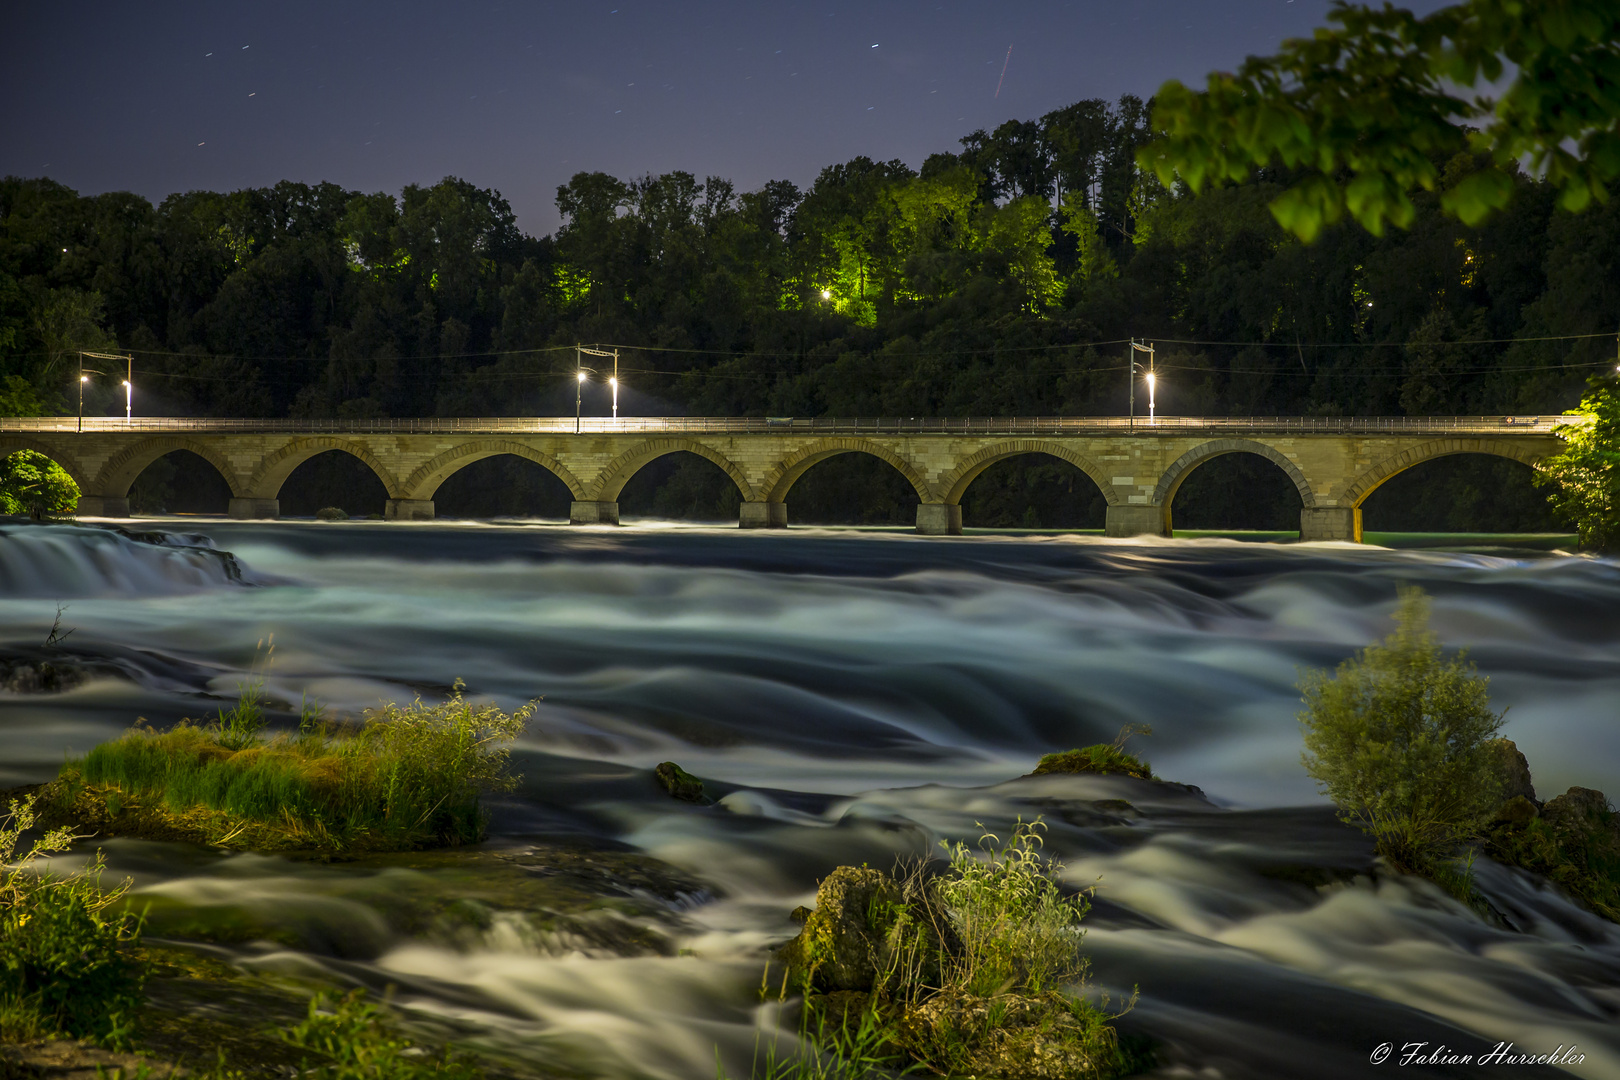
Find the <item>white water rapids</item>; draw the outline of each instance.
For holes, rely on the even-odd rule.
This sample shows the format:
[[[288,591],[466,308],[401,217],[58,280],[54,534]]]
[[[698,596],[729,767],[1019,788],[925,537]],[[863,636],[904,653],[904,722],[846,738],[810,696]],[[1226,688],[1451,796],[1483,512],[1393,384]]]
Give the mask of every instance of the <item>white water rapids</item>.
[[[717,1048],[734,1078],[747,1071],[765,950],[795,933],[787,914],[839,863],[877,865],[1041,813],[1075,887],[1101,881],[1085,941],[1096,990],[1141,1000],[1119,1027],[1158,1042],[1162,1077],[1380,1076],[1368,1057],[1378,1044],[1426,1041],[1477,1054],[1508,1040],[1527,1053],[1577,1045],[1585,1057],[1568,1075],[1620,1077],[1620,932],[1522,874],[1481,860],[1479,883],[1512,928],[1487,923],[1425,882],[1363,871],[1313,888],[1296,871],[1371,868],[1370,845],[1335,822],[1300,766],[1296,684],[1301,667],[1330,667],[1389,630],[1398,584],[1419,583],[1434,597],[1433,629],[1478,663],[1545,800],[1574,784],[1620,794],[1620,565],[1588,558],[1514,559],[1345,547],[993,537],[937,539],[829,532],[216,522],[191,525],[234,563],[189,537],[160,545],[93,528],[0,526],[0,657],[39,649],[62,603],[63,649],[103,672],[62,694],[0,693],[0,786],[47,780],[61,762],[146,715],[156,723],[209,714],[242,680],[260,640],[275,635],[271,694],[294,705],[306,694],[344,712],[442,689],[457,679],[508,706],[543,699],[516,757],[526,783],[496,806],[493,845],[564,836],[641,852],[679,868],[704,887],[665,906],[669,954],[618,955],[585,932],[538,934],[500,915],[472,936],[398,935],[359,888],[412,889],[413,871],[318,865],[128,841],[106,844],[115,874],[133,873],[140,893],[199,908],[225,904],[303,920],[303,945],[247,943],[230,951],[242,965],[400,989],[400,1002],[454,1023],[473,1043],[603,1076],[713,1078]],[[1159,775],[1201,787],[1212,802],[1118,778],[1021,778],[1043,752],[1110,740],[1127,720],[1153,725],[1140,747]],[[666,759],[715,783],[716,807],[689,807],[658,794],[644,771]],[[1432,1075],[1563,1075],[1547,1070],[1458,1067]],[[1124,798],[1136,813],[1110,819],[1093,801]]]

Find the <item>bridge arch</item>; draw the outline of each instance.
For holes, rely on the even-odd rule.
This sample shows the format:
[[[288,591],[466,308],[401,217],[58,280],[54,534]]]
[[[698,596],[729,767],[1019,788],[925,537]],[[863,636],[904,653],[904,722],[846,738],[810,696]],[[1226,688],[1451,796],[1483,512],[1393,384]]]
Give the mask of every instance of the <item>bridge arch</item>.
[[[999,461],[1028,454],[1044,454],[1064,461],[1076,467],[1094,482],[1109,505],[1115,505],[1120,499],[1103,470],[1092,460],[1059,443],[1030,439],[1004,442],[985,447],[963,459],[939,481],[938,487],[947,505],[958,504],[975,479]]]
[[[826,459],[843,453],[860,452],[876,457],[894,467],[915,490],[922,502],[927,503],[935,501],[931,488],[909,461],[878,443],[858,437],[820,439],[794,450],[768,472],[759,487],[760,501],[785,503],[788,491],[811,467]]]
[[[247,496],[261,499],[277,499],[284,482],[305,461],[331,450],[343,451],[360,460],[374,473],[382,484],[389,499],[401,498],[399,483],[388,468],[377,459],[365,445],[330,436],[296,437],[263,459],[255,469],[247,485]]]
[[[158,436],[135,443],[113,455],[103,466],[93,483],[94,494],[115,498],[125,498],[137,477],[158,459],[178,450],[189,451],[207,462],[223,477],[232,497],[241,497],[244,493],[238,475],[227,459],[208,443],[184,437]]]
[[[508,454],[528,460],[551,472],[567,486],[573,498],[577,500],[585,498],[585,487],[571,471],[557,459],[522,443],[504,440],[483,439],[465,443],[447,450],[415,469],[402,484],[403,498],[430,500],[441,485],[451,476],[475,462],[496,456]]]
[[[1341,497],[1341,504],[1359,509],[1369,496],[1384,483],[1400,473],[1426,461],[1451,455],[1473,453],[1504,457],[1533,467],[1561,449],[1561,441],[1551,439],[1546,447],[1538,449],[1519,440],[1449,438],[1433,440],[1403,449],[1373,464],[1354,479]]]
[[[754,499],[754,489],[740,469],[727,457],[706,444],[687,438],[650,439],[621,454],[602,469],[596,480],[586,489],[591,500],[603,502],[615,502],[628,481],[643,467],[652,461],[671,453],[686,451],[709,460],[725,472],[738,488],[745,502]]]
[[[58,447],[49,442],[34,439],[15,433],[0,434],[0,461],[21,450],[32,450],[49,458],[67,472],[83,493],[90,493],[89,478],[78,461],[71,455],[65,453]]]
[[[1285,472],[1300,494],[1303,508],[1310,509],[1316,507],[1316,498],[1309,481],[1296,463],[1270,445],[1250,439],[1219,439],[1198,445],[1184,453],[1170,465],[1160,477],[1152,497],[1152,505],[1164,507],[1167,518],[1176,492],[1194,469],[1211,458],[1232,453],[1252,453],[1270,460]]]

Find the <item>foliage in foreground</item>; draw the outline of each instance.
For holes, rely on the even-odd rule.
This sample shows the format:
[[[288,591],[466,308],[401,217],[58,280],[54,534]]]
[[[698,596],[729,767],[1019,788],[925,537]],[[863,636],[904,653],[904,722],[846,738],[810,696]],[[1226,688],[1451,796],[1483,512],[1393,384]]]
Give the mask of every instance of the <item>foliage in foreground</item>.
[[[76,873],[61,878],[36,865],[40,859],[67,850],[74,838],[69,829],[55,828],[36,840],[18,857],[19,838],[37,823],[33,797],[12,802],[0,821],[0,1041],[13,1041],[57,1035],[91,1038],[119,1048],[128,1043],[134,1013],[141,1003],[145,969],[129,952],[139,939],[139,922],[133,915],[111,909],[126,892],[128,883],[107,893],[100,890],[101,856]]]
[[[307,1019],[282,1031],[280,1036],[292,1046],[315,1051],[322,1057],[319,1063],[306,1061],[301,1077],[318,1080],[476,1080],[483,1073],[473,1059],[452,1054],[447,1048],[433,1055],[414,1045],[393,1027],[381,1009],[365,1001],[362,992],[356,990],[335,1001],[324,993],[315,995],[310,1002]]]
[[[1562,207],[1573,212],[1609,198],[1608,186],[1620,175],[1620,99],[1611,75],[1620,56],[1620,23],[1609,0],[1563,0],[1553,3],[1512,0],[1463,0],[1421,16],[1387,3],[1380,8],[1337,0],[1328,17],[1335,26],[1285,43],[1275,57],[1250,57],[1235,74],[1215,72],[1202,93],[1171,80],[1158,91],[1154,121],[1169,136],[1139,152],[1138,160],[1167,186],[1182,178],[1196,192],[1206,184],[1248,180],[1255,169],[1281,166],[1294,176],[1293,186],[1270,204],[1278,222],[1308,241],[1347,212],[1375,235],[1389,223],[1409,228],[1418,213],[1408,192],[1445,186],[1441,206],[1470,225],[1509,202],[1521,160],[1558,190]],[[1486,165],[1460,181],[1442,174],[1442,163],[1472,152]],[[1491,85],[1511,73],[1499,96]],[[1472,99],[1466,92],[1477,87],[1486,93]]]
[[[1435,635],[1427,630],[1429,599],[1416,587],[1401,590],[1396,632],[1341,664],[1335,673],[1308,671],[1300,684],[1305,707],[1299,716],[1304,733],[1306,770],[1338,807],[1341,818],[1374,836],[1379,852],[1401,869],[1434,875],[1465,841],[1475,838],[1500,801],[1501,785],[1496,758],[1490,745],[1503,719],[1489,707],[1487,679],[1477,675],[1462,653],[1444,658]]]
[[[0,461],[0,514],[27,514],[37,519],[50,515],[70,515],[76,510],[81,493],[75,481],[61,466],[41,453],[27,449],[14,452]]]
[[[533,705],[508,714],[495,705],[465,701],[459,681],[450,699],[440,704],[388,704],[367,713],[359,728],[343,728],[306,709],[299,733],[263,738],[262,682],[249,681],[238,705],[207,726],[185,720],[164,733],[140,725],[65,767],[55,789],[58,815],[76,814],[103,829],[169,838],[194,838],[212,844],[254,849],[397,850],[478,842],[488,824],[481,794],[510,789],[517,781],[509,772],[509,743],[525,726]]]
[[[1019,823],[1006,842],[986,833],[977,852],[962,844],[947,847],[948,867],[936,875],[919,865],[897,878],[869,868],[841,867],[823,881],[802,933],[779,953],[787,965],[782,992],[791,986],[805,993],[801,1037],[828,1056],[815,1063],[802,1051],[799,1066],[767,1053],[764,1076],[863,1076],[879,1068],[918,1067],[946,1075],[1076,1078],[1114,1075],[1126,1061],[1106,1012],[1066,990],[1084,982],[1087,965],[1079,950],[1084,935],[1079,923],[1089,906],[1084,897],[1064,895],[1057,882],[1062,866],[1041,852],[1043,823]]]
[[[1555,429],[1565,440],[1562,451],[1537,466],[1536,485],[1550,488],[1549,500],[1555,512],[1578,530],[1582,548],[1599,551],[1613,551],[1620,547],[1620,397],[1615,392],[1613,380],[1606,378],[1582,399],[1580,406],[1569,414],[1580,419]]]

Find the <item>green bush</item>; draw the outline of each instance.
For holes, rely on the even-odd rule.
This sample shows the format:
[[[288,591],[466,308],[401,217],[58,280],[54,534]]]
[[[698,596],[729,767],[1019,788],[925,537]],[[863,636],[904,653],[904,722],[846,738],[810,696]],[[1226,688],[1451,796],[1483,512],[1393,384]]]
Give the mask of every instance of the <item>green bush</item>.
[[[1043,821],[1019,822],[1005,844],[988,832],[981,838],[978,856],[962,842],[948,848],[950,870],[937,881],[936,890],[960,949],[944,961],[941,971],[946,985],[976,996],[991,996],[1013,990],[1036,994],[1062,987],[1083,977],[1087,965],[1078,951],[1085,935],[1079,924],[1090,907],[1084,896],[1065,897],[1055,881],[1061,866],[1041,852]]]
[[[1332,673],[1308,671],[1300,684],[1305,708],[1299,715],[1305,741],[1304,766],[1338,808],[1342,820],[1357,825],[1375,838],[1379,852],[1400,869],[1432,875],[1477,835],[1502,796],[1499,768],[1489,743],[1502,725],[1502,716],[1489,708],[1488,683],[1460,653],[1445,658],[1434,635],[1427,630],[1428,598],[1419,588],[1401,590],[1396,631],[1381,643],[1367,647]]]
[[[33,450],[19,450],[0,460],[0,514],[28,514],[37,519],[49,515],[70,515],[76,510],[81,491],[70,475],[53,460]]]
[[[1582,547],[1606,552],[1620,546],[1620,396],[1615,393],[1612,377],[1605,376],[1570,414],[1580,420],[1555,429],[1565,440],[1563,451],[1537,466],[1536,485],[1550,487],[1549,500],[1555,512],[1578,530]]]
[[[459,681],[451,698],[442,704],[389,704],[367,713],[360,729],[341,729],[307,708],[300,733],[261,739],[256,683],[248,683],[238,707],[222,714],[219,724],[205,727],[185,721],[162,733],[140,725],[65,767],[60,788],[71,812],[83,815],[98,807],[111,827],[166,836],[193,836],[209,843],[253,848],[404,849],[480,841],[487,822],[481,795],[513,787],[507,743],[523,729],[533,705],[508,715],[493,704],[476,705],[463,699]]]
[[[104,894],[99,887],[100,853],[88,869],[62,879],[32,865],[43,856],[67,850],[73,838],[69,829],[54,829],[33,843],[19,860],[13,862],[20,836],[37,823],[32,798],[13,802],[0,821],[0,1042],[57,1034],[91,1038],[116,1046],[127,1045],[131,1019],[142,1002],[145,968],[128,950],[139,940],[139,920],[109,908],[123,897],[128,885]]]

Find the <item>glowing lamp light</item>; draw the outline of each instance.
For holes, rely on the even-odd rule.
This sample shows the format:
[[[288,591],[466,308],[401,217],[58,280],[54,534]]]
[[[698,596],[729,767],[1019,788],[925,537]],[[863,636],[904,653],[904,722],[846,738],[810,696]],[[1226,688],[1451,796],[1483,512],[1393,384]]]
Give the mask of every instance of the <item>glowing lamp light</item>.
[[[1156,377],[1154,373],[1150,372],[1146,375],[1146,380],[1149,388],[1150,394],[1153,392],[1156,381]]]
[[[80,379],[81,383],[88,383],[88,376],[81,375]]]
[[[616,390],[617,388],[617,378],[609,378],[609,386]]]
[[[823,300],[830,300],[831,296],[830,290],[823,289],[821,292],[821,296]]]
[[[583,371],[577,372],[577,379],[579,383],[584,383],[587,379],[586,375]]]

